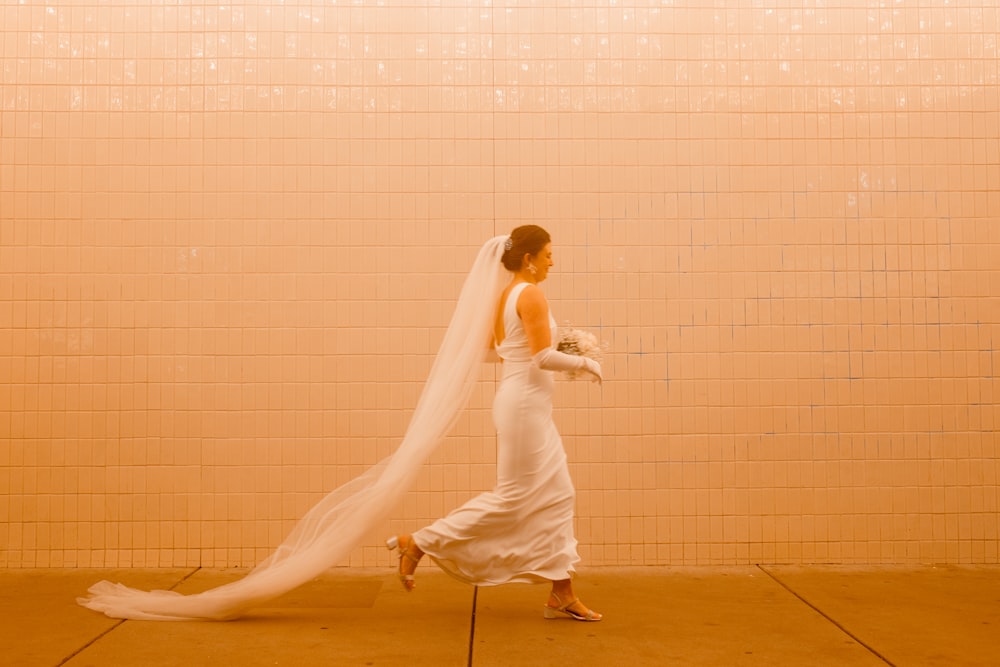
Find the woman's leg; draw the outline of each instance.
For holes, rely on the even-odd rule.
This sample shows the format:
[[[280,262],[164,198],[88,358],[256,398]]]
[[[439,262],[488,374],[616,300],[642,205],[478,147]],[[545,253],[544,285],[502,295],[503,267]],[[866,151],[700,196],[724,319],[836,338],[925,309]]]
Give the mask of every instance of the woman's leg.
[[[401,582],[407,591],[412,591],[415,586],[413,575],[420,560],[425,553],[418,547],[411,534],[398,535],[387,543],[390,548],[399,548],[399,564],[398,569]]]
[[[572,586],[572,579],[568,579],[553,581],[550,595],[547,606],[552,609],[564,608],[569,615],[580,620],[600,621],[603,615],[590,610],[575,596]]]

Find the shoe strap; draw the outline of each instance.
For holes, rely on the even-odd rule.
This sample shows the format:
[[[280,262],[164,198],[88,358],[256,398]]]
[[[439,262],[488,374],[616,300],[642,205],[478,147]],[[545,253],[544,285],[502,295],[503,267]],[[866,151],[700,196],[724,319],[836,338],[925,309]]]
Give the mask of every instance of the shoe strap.
[[[568,611],[568,608],[579,601],[579,598],[575,598],[570,601],[566,603],[561,605],[558,609],[560,611]],[[561,602],[557,595],[556,597],[557,601]]]

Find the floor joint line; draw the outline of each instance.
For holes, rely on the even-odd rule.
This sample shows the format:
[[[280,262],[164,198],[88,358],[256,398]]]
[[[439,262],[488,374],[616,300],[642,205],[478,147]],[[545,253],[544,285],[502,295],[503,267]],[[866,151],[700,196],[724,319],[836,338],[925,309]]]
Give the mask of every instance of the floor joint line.
[[[59,662],[55,667],[60,667],[65,664],[122,625],[127,619],[117,619],[113,625],[90,640]],[[201,566],[195,568],[173,584],[168,590],[172,590],[187,580],[201,569]]]
[[[782,581],[778,577],[759,563],[755,565],[771,579],[791,594],[813,610],[871,653],[892,667],[897,666],[885,656],[849,630],[844,626]]]
[[[172,591],[178,586],[185,582],[195,574],[203,568],[201,566],[197,566],[190,572],[185,575],[179,580],[172,585],[168,590]]]
[[[124,623],[126,619],[118,619],[113,625],[90,640],[59,662],[56,667],[63,665],[90,647]]]
[[[474,586],[473,590],[472,608],[471,612],[468,657],[467,667],[472,667],[473,661],[474,643],[476,619],[477,604],[478,590],[478,586]]]

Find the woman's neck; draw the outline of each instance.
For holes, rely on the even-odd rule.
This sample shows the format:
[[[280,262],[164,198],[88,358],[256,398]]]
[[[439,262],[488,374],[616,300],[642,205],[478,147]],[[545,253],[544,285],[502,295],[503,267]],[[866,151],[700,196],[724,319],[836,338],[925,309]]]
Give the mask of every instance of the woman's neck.
[[[537,278],[528,271],[523,271],[523,270],[514,274],[514,282],[523,282],[535,285],[539,284]]]

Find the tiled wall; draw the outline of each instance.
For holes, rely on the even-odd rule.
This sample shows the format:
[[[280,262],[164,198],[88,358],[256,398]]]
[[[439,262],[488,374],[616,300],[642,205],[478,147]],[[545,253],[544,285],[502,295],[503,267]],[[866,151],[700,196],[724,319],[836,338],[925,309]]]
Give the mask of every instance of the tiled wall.
[[[542,224],[556,237],[556,270],[545,286],[558,320],[597,330],[610,345],[604,386],[560,385],[557,414],[578,490],[578,535],[585,564],[894,563],[998,563],[1000,332],[1000,10],[995,0],[552,2],[239,1],[223,5],[181,0],[1,0],[0,28],[0,566],[249,566],[263,558],[316,499],[391,451],[399,441],[474,251],[484,239],[524,222]],[[381,537],[425,524],[493,482],[495,449],[489,412],[496,372],[489,367],[481,391],[390,522],[375,527],[350,564],[389,565]]]

